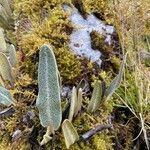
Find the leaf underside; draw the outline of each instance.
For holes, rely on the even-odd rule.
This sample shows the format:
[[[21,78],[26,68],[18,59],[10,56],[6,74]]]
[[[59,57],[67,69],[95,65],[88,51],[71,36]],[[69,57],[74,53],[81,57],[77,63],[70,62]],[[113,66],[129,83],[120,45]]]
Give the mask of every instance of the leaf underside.
[[[14,80],[12,73],[12,69],[10,63],[7,58],[6,55],[0,52],[0,74],[4,80],[6,80],[10,81],[10,82],[13,86]]]
[[[79,136],[77,132],[70,121],[68,119],[64,120],[64,121],[62,125],[62,129],[65,140],[66,146],[68,150],[69,148],[69,147],[77,141],[79,140]]]
[[[47,45],[45,45],[41,47],[39,55],[39,59],[38,76],[38,86],[39,90],[38,97],[36,102],[36,106],[38,107],[39,112],[39,116],[41,124],[41,125],[45,127],[50,126],[54,128],[54,130],[57,130],[59,127],[61,122],[62,116],[61,108],[60,89],[58,75],[58,70],[55,57],[53,52],[51,48]]]
[[[6,50],[6,44],[3,32],[3,30],[4,29],[0,28],[0,52],[5,52]]]
[[[75,109],[77,105],[77,91],[75,87],[73,87],[72,91],[71,102],[69,114],[69,121],[72,121],[75,111]]]
[[[0,103],[4,105],[9,106],[13,103],[12,98],[8,90],[0,86]]]
[[[97,80],[98,81],[95,81],[94,87],[92,95],[90,102],[88,106],[88,112],[93,112],[97,110],[100,106],[102,97],[102,87],[101,82]]]

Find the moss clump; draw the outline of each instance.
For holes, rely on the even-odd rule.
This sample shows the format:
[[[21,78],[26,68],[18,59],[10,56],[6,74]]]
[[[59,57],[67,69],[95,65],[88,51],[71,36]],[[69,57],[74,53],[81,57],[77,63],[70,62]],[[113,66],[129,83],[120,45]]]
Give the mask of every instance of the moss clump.
[[[15,86],[16,89],[11,91],[19,104],[18,108],[14,108],[17,110],[13,116],[9,118],[5,121],[8,132],[0,143],[4,149],[10,149],[30,149],[32,145],[27,144],[27,137],[17,140],[14,145],[11,140],[11,136],[16,129],[20,129],[24,133],[27,127],[22,124],[21,120],[23,116],[29,110],[33,108],[29,107],[33,105],[37,94],[37,85],[35,88],[37,73],[38,57],[39,49],[43,44],[48,43],[53,47],[62,79],[65,84],[69,83],[73,84],[77,84],[77,79],[87,78],[90,83],[93,74],[95,75],[99,74],[99,70],[95,67],[93,63],[88,63],[88,60],[79,60],[71,51],[68,46],[69,37],[73,29],[67,13],[63,10],[62,5],[64,3],[72,4],[71,0],[59,0],[61,1],[54,0],[48,1],[50,0],[31,0],[14,0],[14,14],[16,22],[19,22],[15,32],[16,38],[16,44],[19,50],[25,59],[22,59],[19,63],[19,69],[17,82]],[[93,114],[88,114],[85,109],[81,114],[81,115],[76,118],[73,123],[79,134],[82,134],[95,127],[96,124],[104,124],[108,123],[108,115],[110,111],[106,110],[100,108],[100,110]],[[111,138],[107,130],[102,133],[99,133],[90,140],[86,142],[77,143],[70,148],[73,149],[78,150],[81,149],[91,149],[95,150],[108,149],[112,149],[112,143]],[[100,18],[103,14],[103,10],[106,9],[106,3],[102,0],[92,0],[94,1],[85,0],[83,2],[83,6],[87,14],[88,13],[95,13]],[[59,130],[56,134],[56,138],[54,146],[57,149],[66,149],[62,134]],[[41,128],[38,121],[34,124],[39,130],[38,135],[35,135],[35,139],[38,140],[42,138],[41,132]],[[100,44],[96,38],[97,45],[103,47],[104,40],[102,37]],[[48,149],[49,144],[44,147]],[[88,106],[83,106],[83,110],[84,108]],[[86,100],[85,105],[88,103]],[[36,113],[36,117],[38,116]]]
[[[20,23],[18,27],[19,36],[18,45],[25,55],[25,61],[21,63],[21,71],[28,73],[33,79],[37,74],[38,52],[40,47],[44,44],[47,43],[52,45],[56,56],[59,68],[59,70],[63,79],[63,81],[68,80],[66,81],[74,82],[76,78],[80,73],[81,69],[79,61],[69,49],[66,45],[69,40],[69,35],[71,34],[72,28],[71,24],[69,20],[68,14],[63,10],[62,5],[65,1],[62,0],[61,2],[53,1],[49,2],[48,0],[44,1],[39,0],[37,1],[33,1],[31,2],[27,0],[24,1],[15,1],[14,4],[15,9],[14,13],[17,19],[19,19]]]
[[[28,142],[27,141],[27,137],[24,135],[26,135],[25,131],[26,127],[25,126],[22,122],[23,113],[24,114],[25,114],[27,107],[23,104],[18,104],[20,105],[14,108],[15,112],[12,116],[2,119],[2,121],[5,125],[6,126],[2,129],[0,130],[2,131],[0,135],[1,139],[0,137],[0,149],[3,150],[5,149],[8,150],[14,149],[18,150],[22,149],[23,150],[29,149],[29,145],[30,146]],[[13,135],[16,130],[19,130],[17,129],[21,130],[21,136],[17,138],[17,139],[13,141],[12,135]]]
[[[110,11],[111,6],[110,8],[111,4],[112,6],[112,1],[108,0],[83,0],[82,3],[83,1],[83,6],[84,10],[88,13],[93,13],[99,18],[108,22],[106,23],[113,23],[113,17],[109,14],[111,14]]]
[[[95,31],[93,31],[92,33],[91,31],[90,37],[91,35],[92,47],[93,49],[97,49],[101,51],[102,53],[106,55],[110,55],[112,53],[113,49],[113,47],[109,45],[105,42],[105,38],[107,38],[103,35],[101,35]]]
[[[81,141],[72,145],[69,149],[72,150],[79,150],[83,149],[90,150],[113,150],[113,147],[112,138],[107,130],[106,130],[104,131],[103,131],[94,135],[91,139],[84,142],[81,142]],[[101,111],[99,110],[93,115],[85,113],[83,113],[79,116],[73,121],[73,124],[77,131],[79,135],[81,135],[93,128],[96,126],[94,125],[102,124],[106,124],[108,121],[108,111]],[[64,138],[62,134],[60,133],[56,133],[55,142],[55,146],[54,144],[55,149],[67,150],[66,149]]]
[[[109,67],[112,66],[113,70],[116,69],[114,70],[118,70],[120,66],[120,58],[116,55],[115,54],[115,52],[114,54],[116,48],[114,43],[113,42],[110,46],[109,44],[105,42],[106,37],[103,35],[101,35],[95,31],[93,31],[92,33],[91,31],[90,37],[91,35],[92,47],[93,49],[97,49],[101,51],[103,55],[103,58],[105,62],[104,62],[106,65],[106,62],[109,63]],[[117,54],[119,52],[116,53]]]

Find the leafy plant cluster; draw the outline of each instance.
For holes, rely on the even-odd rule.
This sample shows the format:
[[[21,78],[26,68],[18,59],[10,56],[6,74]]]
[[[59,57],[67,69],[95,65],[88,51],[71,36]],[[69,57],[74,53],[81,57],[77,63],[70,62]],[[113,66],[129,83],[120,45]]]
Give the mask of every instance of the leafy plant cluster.
[[[60,92],[61,86],[61,81],[60,74],[62,75],[64,80],[72,80],[80,74],[80,64],[77,60],[74,55],[71,54],[66,44],[69,36],[63,32],[69,27],[68,34],[73,27],[66,25],[66,21],[69,25],[67,18],[67,14],[62,13],[61,5],[54,0],[50,5],[48,1],[33,1],[34,10],[29,7],[32,3],[29,1],[22,1],[24,0],[16,2],[16,14],[22,10],[17,10],[17,4],[24,4],[23,14],[21,14],[22,19],[21,24],[17,30],[21,33],[21,39],[18,39],[20,47],[22,47],[27,57],[25,61],[21,64],[23,70],[27,68],[30,75],[35,76],[36,69],[33,65],[32,58],[35,59],[39,53],[39,60],[40,61],[36,61],[36,66],[38,63],[38,97],[36,101],[36,106],[39,111],[39,117],[41,125],[47,129],[40,144],[44,145],[48,142],[53,140],[53,138],[57,133],[58,135],[61,127],[67,148],[68,148],[73,144],[89,137],[100,131],[103,126],[96,126],[96,128],[82,135],[76,131],[76,127],[74,127],[74,119],[85,112],[93,114],[98,110],[103,102],[112,98],[112,94],[115,93],[113,97],[117,107],[126,108],[131,111],[134,117],[127,120],[133,120],[136,118],[138,121],[138,126],[141,130],[138,136],[133,140],[135,141],[140,137],[142,132],[147,147],[149,150],[149,140],[148,136],[149,126],[149,96],[150,91],[149,78],[149,60],[150,56],[149,52],[150,48],[149,32],[148,19],[142,19],[147,17],[144,12],[149,12],[147,7],[148,1],[144,0],[144,4],[133,0],[128,0],[129,4],[125,0],[117,1],[114,0],[115,20],[116,26],[124,57],[123,58],[118,75],[111,81],[110,85],[104,88],[100,80],[95,80],[94,87],[91,98],[83,112],[82,110],[85,97],[83,95],[83,88],[72,87],[71,100],[66,105],[65,111],[62,111]],[[12,16],[10,2],[9,0],[0,0],[0,26],[4,28],[0,28],[0,84],[1,82],[0,91],[0,103],[8,107],[12,105],[14,106],[19,105],[16,99],[11,96],[10,91],[8,91],[10,85],[13,87],[15,81],[13,73],[13,70],[17,63],[15,46],[6,42],[4,34],[4,29],[11,29],[13,21],[11,17]],[[94,12],[93,1],[84,1],[83,10],[95,13],[99,12],[99,8],[96,6],[96,12]],[[40,12],[36,11],[42,6],[45,8]],[[124,77],[121,86],[119,87],[122,77]],[[88,3],[90,7],[86,8],[86,3]],[[60,73],[57,71],[61,68],[63,68]],[[35,15],[30,15],[34,12],[38,13]],[[59,27],[57,31],[55,29],[56,25]],[[127,144],[133,142],[127,140]],[[42,44],[48,43],[52,46]],[[40,49],[40,53],[39,50],[39,46],[43,45]],[[129,126],[130,130],[134,128]],[[51,6],[49,10],[47,6]],[[50,30],[42,30],[47,28]],[[63,117],[64,113],[68,113]],[[128,140],[132,140],[130,136]],[[35,16],[42,16],[40,21],[40,17]],[[104,6],[106,5],[100,1]],[[69,68],[73,70],[70,72]],[[28,76],[26,78],[31,80]],[[18,6],[19,9],[23,8]],[[115,92],[118,87],[120,88]],[[110,128],[111,124],[107,127]],[[64,43],[61,45],[58,43]]]
[[[47,128],[46,134],[43,136],[43,140],[41,141],[41,145],[45,144],[50,140],[53,138],[49,135],[51,135],[55,134],[55,132],[60,126],[62,121],[62,129],[66,143],[67,148],[69,148],[71,144],[72,144],[79,140],[79,136],[76,131],[72,124],[72,120],[78,113],[81,109],[82,105],[82,90],[80,87],[78,90],[74,87],[73,87],[68,119],[62,120],[61,100],[60,95],[60,82],[58,69],[55,57],[53,51],[48,45],[45,45],[41,47],[39,57],[38,78],[38,84],[39,90],[38,97],[36,103],[36,105],[39,111],[39,115],[40,121],[42,126]],[[125,60],[124,60],[120,69],[119,73],[106,90],[107,91],[102,91],[102,86],[100,82],[101,81],[96,81],[94,87],[93,93],[88,108],[88,112],[94,112],[100,107],[102,99],[106,99],[111,96],[118,87],[120,83],[122,74],[124,69]],[[1,97],[2,97],[0,102],[5,105],[9,106],[14,103],[13,102],[11,97],[8,91],[5,89],[1,87],[1,92],[0,90]]]

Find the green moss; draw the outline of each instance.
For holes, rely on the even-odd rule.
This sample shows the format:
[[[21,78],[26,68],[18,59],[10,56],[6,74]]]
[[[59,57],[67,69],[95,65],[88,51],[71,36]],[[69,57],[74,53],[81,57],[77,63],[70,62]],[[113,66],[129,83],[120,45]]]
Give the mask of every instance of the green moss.
[[[103,35],[101,35],[95,31],[93,31],[92,33],[91,31],[90,37],[91,35],[92,47],[93,49],[97,49],[101,51],[102,53],[106,55],[111,54],[112,50],[113,52],[113,47],[108,45],[109,44],[105,43],[105,38],[107,38]]]
[[[81,69],[80,65],[81,66],[79,61],[69,49],[66,45],[69,40],[69,35],[71,34],[72,28],[70,21],[69,23],[69,18],[67,13],[63,10],[62,6],[63,2],[67,2],[66,1],[56,2],[58,1],[53,1],[49,2],[48,0],[44,1],[39,1],[41,0],[31,2],[27,0],[25,1],[15,1],[15,10],[14,15],[15,13],[16,18],[19,17],[20,23],[18,29],[20,36],[19,42],[19,46],[23,51],[25,55],[25,60],[21,65],[21,70],[27,73],[33,78],[38,75],[37,74],[37,70],[38,54],[39,49],[43,44],[48,43],[52,45],[56,56],[59,68],[59,70],[64,81],[68,80],[66,81],[74,82],[80,73]],[[21,13],[20,17],[18,15]],[[22,6],[24,6],[23,8],[22,10]]]
[[[121,61],[120,58],[116,57],[118,56],[114,56],[110,58],[112,59],[110,61],[113,66],[116,70],[119,70]]]
[[[29,145],[30,146],[25,135],[25,127],[22,123],[22,118],[25,113],[27,109],[27,106],[25,104],[21,104],[21,102],[18,106],[14,107],[15,111],[15,112],[12,116],[2,119],[2,120],[5,125],[4,129],[1,129],[2,133],[1,131],[0,137],[1,135],[0,142],[0,149],[2,150],[7,149],[5,150],[10,150],[14,149],[19,150],[25,150],[29,149]],[[18,129],[20,129],[21,130],[23,134],[21,135],[24,135],[15,141],[12,141],[12,137],[13,133]]]
[[[29,149],[29,143],[24,138],[20,139],[14,143],[10,140],[13,132],[18,128],[18,124],[20,124],[22,117],[27,111],[29,107],[36,97],[37,87],[32,86],[36,84],[38,59],[39,48],[46,43],[51,44],[54,50],[58,65],[61,76],[64,83],[76,84],[78,79],[85,78],[80,76],[83,71],[87,77],[89,82],[102,77],[98,76],[98,77],[95,76],[101,72],[94,68],[94,63],[88,62],[88,60],[79,60],[71,51],[68,46],[69,37],[73,29],[68,15],[62,8],[62,4],[65,3],[72,5],[71,0],[59,0],[61,1],[54,0],[48,1],[50,0],[31,0],[14,0],[14,15],[16,22],[20,22],[15,32],[16,37],[12,39],[18,44],[18,49],[25,58],[25,59],[20,61],[18,65],[19,72],[15,86],[15,90],[10,91],[12,94],[19,103],[18,107],[14,109],[17,110],[13,116],[5,120],[7,131],[7,135],[3,135],[3,139],[0,139],[0,149],[25,149]],[[112,108],[106,104],[109,109],[105,109],[106,107],[101,107],[96,113],[92,114],[86,113],[86,108],[89,101],[84,101],[85,105],[83,107],[84,111],[74,120],[73,124],[77,130],[79,134],[82,134],[93,128],[98,124],[108,124],[108,116]],[[78,150],[82,149],[105,150],[113,149],[112,146],[112,141],[108,131],[107,130],[99,133],[86,142],[82,142],[74,144],[70,149]],[[97,13],[99,18],[102,16],[107,18],[107,13],[108,11],[106,3],[104,0],[94,0],[90,1],[86,0],[82,3],[87,14],[88,13]],[[92,46],[97,49],[102,48],[108,54],[112,49],[105,45],[104,44],[104,38],[96,33],[92,33],[95,35],[92,38],[93,41]],[[64,138],[60,130],[56,132],[55,148],[58,149],[66,150]],[[35,124],[36,127],[40,129],[39,120],[36,118]],[[42,138],[41,132],[37,138],[38,140]],[[22,126],[23,133],[26,127],[24,126]],[[50,143],[45,147],[49,149]],[[92,79],[92,74],[94,74],[95,78]],[[105,11],[105,14],[102,13]]]
[[[108,24],[113,23],[113,18],[110,14],[111,8],[110,6],[112,5],[112,1],[110,0],[84,0],[83,2],[82,0],[84,9],[87,13],[95,13],[97,17],[102,19],[103,20],[107,21]]]
[[[112,138],[107,130],[100,132],[93,136],[90,140],[83,142],[79,142],[72,145],[69,149],[72,150],[79,150],[83,149],[90,150],[113,150]],[[79,135],[81,135],[93,128],[97,124],[103,124],[107,123],[107,118],[108,112],[102,112],[98,111],[98,112],[93,115],[92,115],[85,113],[81,114],[81,116],[79,116],[74,120],[73,124],[76,129],[77,130]],[[57,149],[66,150],[65,141],[64,143],[64,138],[61,133],[58,133],[56,138],[55,141],[55,148]]]

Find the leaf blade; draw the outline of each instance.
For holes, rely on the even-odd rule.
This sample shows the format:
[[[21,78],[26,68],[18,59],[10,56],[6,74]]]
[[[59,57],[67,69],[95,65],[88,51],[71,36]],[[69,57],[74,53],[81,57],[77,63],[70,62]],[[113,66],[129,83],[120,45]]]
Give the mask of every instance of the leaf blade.
[[[0,52],[0,74],[4,80],[6,80],[10,81],[11,85],[15,84],[14,83],[14,79],[12,73],[12,69],[10,63],[7,58],[6,55]]]
[[[100,81],[96,80],[95,82],[93,91],[91,99],[89,105],[88,106],[88,110],[87,108],[88,112],[95,112],[99,107],[101,103],[102,97],[102,86]]]
[[[71,123],[67,118],[66,121],[65,119],[62,125],[62,129],[65,140],[66,146],[68,150],[69,148],[69,147],[77,141],[79,140],[79,136],[77,132]]]
[[[0,86],[0,103],[4,105],[9,106],[14,103],[13,102],[13,101],[11,96],[8,90]]]
[[[4,29],[0,28],[0,52],[6,52],[6,44],[3,32],[3,30]]]
[[[106,89],[105,94],[106,99],[107,99],[112,96],[112,95],[119,86],[121,82],[121,81],[124,71],[126,60],[126,55],[125,55],[121,64],[120,69],[118,74],[113,80],[110,84],[108,88]]]
[[[69,113],[69,121],[71,122],[73,118],[75,111],[75,109],[77,105],[77,91],[75,87],[74,86],[72,90],[71,103]]]
[[[56,130],[59,128],[61,121],[62,117],[61,106],[60,91],[58,75],[58,70],[56,60],[53,51],[48,45],[45,45],[40,48],[39,60],[38,75],[38,84],[39,90],[38,97],[36,103],[36,105],[39,111],[39,115],[40,121],[42,126],[46,127],[50,125],[51,126]]]

